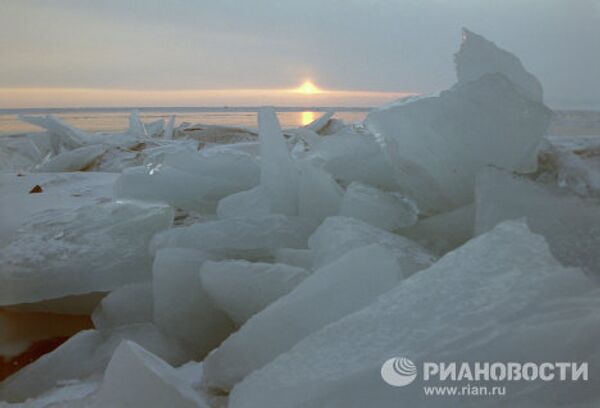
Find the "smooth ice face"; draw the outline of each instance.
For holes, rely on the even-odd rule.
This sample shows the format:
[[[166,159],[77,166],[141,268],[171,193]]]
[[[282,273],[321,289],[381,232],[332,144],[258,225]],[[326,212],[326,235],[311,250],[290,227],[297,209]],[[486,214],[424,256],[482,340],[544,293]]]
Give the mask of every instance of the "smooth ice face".
[[[271,108],[262,108],[258,114],[261,166],[260,180],[261,184],[268,194],[271,200],[273,213],[296,215],[298,210],[297,203],[298,174],[284,138],[275,111]]]
[[[220,310],[225,311],[234,322],[241,325],[252,316],[259,312],[271,303],[289,292],[308,276],[309,272],[304,269],[283,264],[253,263],[246,261],[226,261],[216,262],[206,261],[200,269],[200,275],[202,282],[202,286]]]
[[[309,238],[309,247],[313,251],[314,267],[318,268],[335,260],[350,250],[370,244],[379,244],[394,253],[405,276],[430,266],[436,258],[418,244],[404,237],[375,227],[362,221],[347,217],[336,216],[327,218]]]
[[[336,215],[339,210],[342,198],[343,192],[331,175],[324,170],[309,162],[304,161],[298,163],[300,174],[298,194],[298,205],[299,215],[318,224],[324,219],[329,216]]]
[[[179,209],[198,211],[209,211],[214,208],[215,204],[219,197],[219,191],[222,187],[218,180],[208,179],[160,164],[156,166],[142,166],[125,169],[120,176],[114,186],[114,194],[116,199],[134,199],[149,202],[165,203]],[[232,193],[227,191],[222,194]],[[212,200],[208,197],[212,195]]]
[[[285,352],[303,338],[330,323],[367,305],[377,297],[397,284],[403,276],[393,254],[379,245],[370,245],[349,252],[336,261],[314,272],[287,295],[272,303],[265,309],[248,320],[239,331],[233,334],[215,351],[209,355],[205,361],[205,374],[203,381],[209,388],[229,389],[251,372],[267,364],[280,354]]]
[[[271,208],[271,201],[269,196],[263,187],[259,185],[251,189],[230,195],[220,200],[216,209],[217,216],[221,219],[237,217],[243,217],[264,216],[272,213]]]
[[[395,172],[396,180],[404,192],[416,200],[419,207],[425,213],[445,212],[472,202],[476,175],[483,167],[491,165],[521,172],[534,171],[537,165],[537,151],[551,116],[551,111],[542,104],[528,99],[517,86],[500,74],[490,74],[477,80],[458,85],[434,97],[413,98],[401,103],[370,112],[365,121],[365,126],[387,144],[386,152]]]
[[[273,254],[275,262],[299,267],[308,270],[312,270],[313,262],[313,254],[312,250],[306,249],[281,248],[273,251]]]
[[[243,253],[247,251],[261,251],[279,248],[306,248],[308,236],[312,233],[314,226],[306,220],[296,217],[289,217],[282,215],[269,215],[245,218],[230,218],[222,220],[199,223],[186,227],[172,229],[159,234],[152,240],[151,251],[155,252],[158,248],[173,247],[190,248],[228,254]]]
[[[209,407],[197,392],[187,383],[181,379],[176,370],[166,362],[132,341],[123,341],[116,349],[107,367],[102,384],[97,394],[88,399],[88,407],[151,407],[196,408]]]
[[[462,245],[474,236],[475,210],[475,204],[471,204],[448,212],[439,214],[420,220],[413,226],[399,230],[398,233],[422,245],[437,255],[442,255],[457,248]]]
[[[323,169],[332,174],[334,178],[348,184],[353,181],[357,181],[385,189],[397,189],[398,187],[395,181],[392,167],[385,157],[382,147],[371,134],[351,128],[345,128],[339,132],[323,138],[315,148],[311,156],[316,162],[322,162]]]
[[[113,174],[92,172],[94,173],[28,173],[21,175],[0,173],[0,248],[10,243],[16,236],[17,230],[27,223],[39,213],[47,210],[66,209],[74,210],[85,205],[94,204],[110,201],[112,196],[112,186],[117,176]],[[44,191],[40,194],[28,194],[35,185],[40,185]]]
[[[391,357],[404,356],[419,364],[424,361],[583,361],[598,355],[597,335],[598,301],[590,306],[595,312],[580,309],[576,298],[590,289],[590,282],[579,270],[564,268],[553,258],[542,236],[532,234],[523,222],[506,222],[448,254],[431,267],[404,280],[369,306],[330,325],[303,340],[287,353],[280,356],[262,369],[252,373],[236,386],[230,396],[230,407],[370,406],[375,402],[377,406],[439,406],[440,401],[424,396],[422,375],[418,376],[414,383],[401,389],[387,385],[380,377],[381,364]],[[546,304],[560,299],[570,299],[574,303],[566,309],[555,306],[553,315],[539,313],[553,310]],[[565,341],[565,328],[576,329],[576,334]],[[467,400],[458,399],[456,405],[463,406]],[[598,390],[597,385],[590,384],[592,390]],[[444,400],[444,406],[455,403]],[[586,327],[595,333],[585,333]],[[535,327],[527,326],[535,321]]]
[[[75,209],[55,209],[37,213],[17,231],[12,242],[0,250],[0,262],[3,266],[0,272],[0,305],[7,305],[32,302],[78,294],[110,290],[127,283],[142,281],[150,277],[151,261],[147,251],[148,245],[155,233],[170,227],[174,213],[169,207],[128,202],[111,202],[85,206]]]
[[[379,228],[391,231],[403,227],[407,227],[416,223],[418,216],[418,210],[412,200],[407,199],[397,194],[382,191],[373,187],[359,183],[354,182],[349,185],[343,197],[339,214],[342,216],[356,218]]]
[[[153,314],[156,325],[171,336],[180,340],[193,354],[197,358],[202,358],[222,341],[234,330],[234,326],[225,313],[218,309],[203,287],[198,272],[205,261],[212,258],[208,254],[193,249],[173,248],[168,248],[157,251],[153,267]]]
[[[545,237],[554,256],[565,265],[579,267],[588,273],[600,278],[600,208],[596,200],[585,200],[570,194],[522,179],[517,178],[505,172],[495,169],[486,169],[477,180],[475,233],[480,235],[491,229],[500,222],[510,219],[525,218],[532,231]]]
[[[160,163],[125,169],[115,184],[115,197],[120,198],[136,199],[154,202],[164,202],[181,209],[200,211],[213,211],[219,200],[232,194],[252,188],[259,182],[259,169],[253,158],[246,154],[221,154],[207,157],[199,154],[185,152],[181,153],[168,154]]]
[[[123,340],[132,340],[173,365],[181,364],[189,359],[179,344],[166,336],[153,325],[149,324],[137,324],[106,331],[88,330],[80,332],[52,352],[43,356],[3,381],[0,385],[0,400],[15,402],[21,401],[38,395],[59,385],[64,381],[76,379],[85,379],[102,373],[106,367],[114,351]]]
[[[91,316],[95,328],[99,330],[104,330],[130,324],[152,322],[152,284],[148,282],[124,285],[114,290],[104,297]]]
[[[455,55],[456,72],[459,84],[475,80],[486,74],[500,73],[507,77],[510,81],[519,86],[532,101],[543,102],[543,90],[540,81],[533,75],[525,70],[520,60],[516,56],[509,52],[499,48],[492,42],[477,34],[463,28],[461,47]]]

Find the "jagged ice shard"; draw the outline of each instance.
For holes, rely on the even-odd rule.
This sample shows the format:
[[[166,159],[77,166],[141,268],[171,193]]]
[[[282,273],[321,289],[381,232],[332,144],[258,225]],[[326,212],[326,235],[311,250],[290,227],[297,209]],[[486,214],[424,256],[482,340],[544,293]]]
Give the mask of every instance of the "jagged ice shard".
[[[273,108],[262,108],[258,114],[260,149],[261,161],[260,182],[267,192],[271,200],[271,208],[274,213],[290,215],[296,215],[298,211],[297,197],[298,181],[298,172],[290,155],[277,118]]]
[[[415,97],[405,99],[371,112],[365,121],[365,126],[384,141],[388,159],[393,167],[397,182],[405,193],[413,197],[425,213],[443,212],[465,205],[473,200],[475,178],[479,170],[488,165],[492,165],[521,172],[530,172],[536,169],[538,148],[551,117],[551,111],[523,90],[523,86],[530,83],[523,80],[529,73],[517,70],[518,65],[503,64],[504,58],[513,61],[515,57],[500,50],[495,54],[500,63],[490,64],[485,56],[496,51],[495,45],[486,41],[478,41],[477,44],[465,46],[464,54],[470,56],[480,52],[483,62],[478,65],[480,59],[457,54],[457,66],[462,70],[475,64],[468,81],[460,73],[458,84],[436,96]],[[504,65],[509,65],[512,69],[506,75]],[[511,79],[517,77],[518,85]]]
[[[462,42],[459,50],[455,55],[456,72],[459,85],[460,84],[476,80],[485,74],[497,72],[502,74],[522,89],[531,100],[539,102],[543,102],[543,91],[542,86],[539,80],[525,69],[518,57],[509,52],[498,47],[492,42],[479,35],[464,28],[462,35]]]

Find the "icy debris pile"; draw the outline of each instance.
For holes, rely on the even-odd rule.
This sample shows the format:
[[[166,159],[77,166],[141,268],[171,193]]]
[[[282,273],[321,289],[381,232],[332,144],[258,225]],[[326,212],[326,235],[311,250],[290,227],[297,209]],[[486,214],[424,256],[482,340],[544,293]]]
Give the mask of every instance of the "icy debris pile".
[[[288,295],[281,298],[248,320],[239,331],[233,334],[214,352],[205,360],[205,383],[209,388],[229,389],[253,371],[264,366],[282,353],[286,352],[300,340],[330,323],[367,305],[379,295],[393,287],[402,277],[402,273],[393,254],[377,244],[351,250],[331,264],[318,269],[295,288]]]
[[[422,377],[418,377],[415,386],[404,387],[401,392],[383,382],[379,372],[384,361],[395,356],[409,356],[415,361],[589,361],[591,366],[598,365],[598,346],[587,342],[600,336],[597,314],[600,304],[594,297],[599,294],[580,271],[563,267],[551,255],[543,237],[531,233],[523,222],[507,222],[446,255],[430,268],[420,272],[403,281],[368,306],[304,338],[293,348],[247,376],[233,388],[230,398],[230,407],[371,406],[395,406],[400,401],[408,406],[438,406],[435,401],[424,396]],[[585,387],[586,393],[577,391],[577,384],[536,384],[521,382],[516,385],[523,392],[536,393],[539,402],[554,401],[584,402],[597,392],[591,384]],[[226,378],[237,379],[231,373],[247,359],[241,358],[222,369],[219,378],[205,371],[206,380]],[[215,354],[210,356],[207,364],[230,349],[226,342]],[[449,403],[461,406],[470,400],[465,399]],[[526,398],[515,391],[512,398]],[[245,333],[242,329],[233,339]],[[565,340],[564,333],[571,333]],[[593,382],[598,385],[598,377]]]
[[[0,381],[0,398],[9,407],[251,407],[440,406],[440,400],[424,397],[422,376],[400,391],[384,382],[379,374],[384,360],[403,356],[417,363],[425,361],[586,361],[592,371],[587,382],[512,382],[506,396],[486,399],[486,406],[591,406],[600,401],[599,365],[600,261],[597,249],[600,244],[600,144],[592,139],[569,141],[543,138],[551,113],[543,104],[541,84],[513,55],[466,29],[456,58],[457,84],[437,95],[407,98],[372,111],[363,124],[345,125],[328,112],[305,128],[282,130],[273,108],[262,108],[258,115],[259,133],[239,128],[174,123],[175,117],[144,124],[138,112],[131,113],[129,131],[117,134],[84,133],[53,117],[24,117],[46,131],[0,138],[0,373],[12,374]],[[442,406],[473,406],[474,400],[459,395]],[[11,362],[33,361],[15,373]],[[22,329],[48,319],[30,334]],[[40,340],[53,347],[40,354]],[[55,336],[83,330],[68,339]],[[67,331],[74,318],[78,329]]]

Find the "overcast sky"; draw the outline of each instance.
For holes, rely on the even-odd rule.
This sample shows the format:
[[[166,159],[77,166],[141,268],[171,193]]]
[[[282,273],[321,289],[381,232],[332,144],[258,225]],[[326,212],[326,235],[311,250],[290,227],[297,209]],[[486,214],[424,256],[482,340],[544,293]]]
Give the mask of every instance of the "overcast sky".
[[[0,106],[9,107],[7,88],[77,88],[146,90],[259,89],[293,88],[309,77],[322,88],[349,91],[388,92],[432,92],[448,87],[455,81],[452,56],[459,46],[461,27],[465,26],[519,56],[526,67],[543,82],[548,105],[555,107],[584,106],[600,107],[600,0],[304,0],[300,1],[248,0],[172,0],[168,1],[88,0],[0,0],[0,89]]]

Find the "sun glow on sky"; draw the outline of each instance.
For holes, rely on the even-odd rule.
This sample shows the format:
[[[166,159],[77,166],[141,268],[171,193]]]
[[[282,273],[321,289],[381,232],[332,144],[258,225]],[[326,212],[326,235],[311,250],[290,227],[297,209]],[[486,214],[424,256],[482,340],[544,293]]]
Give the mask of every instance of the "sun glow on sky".
[[[307,95],[311,95],[316,94],[324,92],[311,82],[311,80],[306,80],[302,85],[295,90],[296,92]]]

